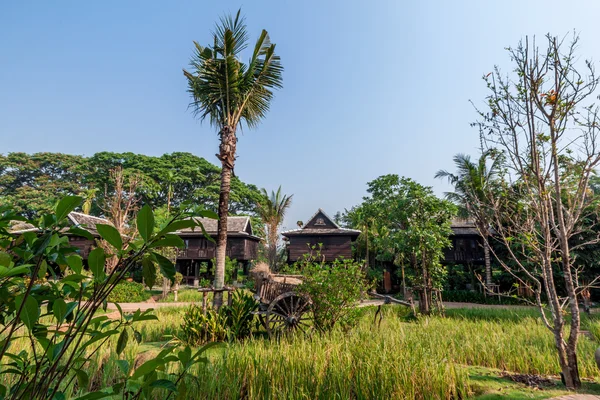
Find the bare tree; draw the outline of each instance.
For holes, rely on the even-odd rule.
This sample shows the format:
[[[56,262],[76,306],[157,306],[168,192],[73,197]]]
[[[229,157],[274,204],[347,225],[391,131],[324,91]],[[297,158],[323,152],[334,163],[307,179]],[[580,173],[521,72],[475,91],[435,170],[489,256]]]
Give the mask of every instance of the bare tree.
[[[142,182],[142,177],[138,174],[126,176],[121,165],[109,171],[109,180],[113,187],[109,189],[108,184],[105,188],[104,202],[102,208],[107,217],[123,237],[127,238],[131,232],[135,230],[128,222],[133,220],[139,205],[139,198],[137,195],[137,191]],[[118,260],[117,257],[112,257],[106,261],[106,268],[109,273],[116,265]],[[98,243],[105,251],[111,248],[108,244],[102,240]]]
[[[598,108],[591,102],[599,81],[592,64],[586,61],[583,69],[578,69],[579,62],[576,57],[577,35],[568,41],[547,35],[543,48],[538,47],[535,40],[527,38],[515,48],[507,48],[515,67],[513,76],[504,76],[497,67],[484,78],[491,93],[486,99],[489,110],[479,112],[481,119],[475,125],[480,128],[482,142],[485,148],[497,150],[504,158],[506,170],[501,184],[503,190],[489,191],[487,205],[491,207],[496,237],[503,245],[510,257],[502,259],[494,252],[498,262],[524,286],[532,291],[544,323],[553,334],[564,381],[569,390],[580,386],[576,349],[580,327],[580,314],[578,297],[589,285],[581,285],[578,278],[582,268],[572,255],[573,251],[598,241],[597,234],[584,243],[573,244],[573,239],[591,228],[588,223],[596,209],[589,206],[592,198],[588,180],[600,161],[598,134],[599,125]],[[564,317],[568,311],[570,319]]]

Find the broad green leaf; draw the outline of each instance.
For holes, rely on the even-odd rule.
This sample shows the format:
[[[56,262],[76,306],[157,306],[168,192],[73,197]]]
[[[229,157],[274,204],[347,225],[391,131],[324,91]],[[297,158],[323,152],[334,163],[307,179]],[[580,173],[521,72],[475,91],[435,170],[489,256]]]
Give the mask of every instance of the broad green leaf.
[[[118,250],[122,250],[123,244],[121,235],[118,230],[114,227],[110,225],[104,224],[96,224],[96,228],[101,237]]]
[[[40,267],[38,271],[38,279],[44,279],[46,275],[48,267],[46,260],[42,260]]]
[[[150,387],[155,388],[160,388],[165,389],[172,392],[176,392],[177,391],[177,387],[172,381],[164,379],[160,379],[155,381],[150,384]]]
[[[84,371],[77,368],[76,373],[78,384],[80,390],[86,391],[89,384],[89,378],[88,374]]]
[[[162,229],[158,234],[158,236],[184,229],[196,227],[198,224],[195,220],[191,219],[186,219],[184,220],[178,220],[171,223]]]
[[[149,257],[145,257],[142,261],[142,274],[144,281],[147,286],[151,288],[154,286],[156,279],[156,269],[154,264]]]
[[[152,235],[154,227],[154,217],[153,213],[151,209],[148,205],[144,205],[137,215],[137,228],[140,235],[146,243],[148,242]]]
[[[120,355],[123,351],[124,350],[128,340],[128,332],[126,328],[121,332],[121,333],[118,340],[116,350],[117,355]]]
[[[202,211],[198,211],[197,214],[202,217],[212,219],[218,219],[218,214],[212,211],[208,210],[200,210]]]
[[[17,296],[15,300],[17,311],[23,304],[23,307],[20,316],[21,320],[31,331],[39,318],[39,308],[38,303],[36,299],[30,295],[25,298],[25,294],[20,294],[22,295]]]
[[[160,270],[163,276],[170,280],[173,284],[175,277],[176,272],[174,264],[170,260],[163,256],[159,254],[154,252],[153,255],[159,265]]]
[[[56,215],[57,221],[60,221],[67,217],[67,215],[71,212],[82,203],[83,199],[78,196],[67,196],[62,198],[59,202],[56,207]]]
[[[67,263],[72,270],[77,274],[81,274],[83,266],[81,257],[77,255],[71,255],[67,257]]]
[[[77,398],[74,400],[96,400],[105,398],[109,397],[113,397],[113,393],[93,392]]]
[[[30,266],[18,266],[20,267],[12,268],[0,267],[0,278],[2,278],[21,275],[28,274],[30,271]]]
[[[185,245],[184,241],[177,235],[171,234],[167,234],[164,238],[157,241],[153,243],[149,246],[150,248],[171,247],[183,248]]]
[[[129,374],[130,367],[128,361],[126,360],[116,360],[117,364],[119,368],[123,373],[124,375],[128,376]]]
[[[61,298],[57,298],[54,302],[52,309],[52,311],[57,320],[58,324],[62,323],[67,313],[67,305],[65,301]]]
[[[94,240],[94,236],[88,231],[75,226],[74,226],[69,229],[68,233],[72,234],[73,235],[83,237],[89,240]]]
[[[7,253],[2,251],[0,251],[0,266],[9,267],[10,267],[12,261],[12,257]]]
[[[103,249],[97,248],[90,252],[88,259],[88,263],[91,270],[94,276],[95,280],[102,281],[105,277],[105,267],[106,257]]]
[[[136,369],[131,377],[132,379],[136,379],[141,377],[156,370],[156,368],[160,366],[162,364],[162,360],[156,359],[152,359],[140,365],[137,369]]]

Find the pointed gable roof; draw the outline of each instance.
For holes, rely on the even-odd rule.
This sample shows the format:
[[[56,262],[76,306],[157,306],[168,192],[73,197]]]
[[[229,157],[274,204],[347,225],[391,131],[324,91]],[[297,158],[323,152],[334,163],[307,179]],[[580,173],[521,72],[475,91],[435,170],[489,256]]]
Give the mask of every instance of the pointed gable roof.
[[[240,236],[252,238],[258,240],[259,238],[254,235],[250,217],[246,216],[227,216],[227,231],[228,236]],[[209,218],[194,217],[194,220],[202,224],[207,234],[213,236],[217,235],[218,229],[218,220]],[[181,235],[191,236],[204,235],[200,227],[194,229],[190,228],[186,228],[175,232],[176,234]]]
[[[352,229],[342,228],[320,208],[319,208],[315,214],[299,229],[282,232],[282,235],[287,237],[301,235],[336,235],[353,236],[357,237],[362,231]]]

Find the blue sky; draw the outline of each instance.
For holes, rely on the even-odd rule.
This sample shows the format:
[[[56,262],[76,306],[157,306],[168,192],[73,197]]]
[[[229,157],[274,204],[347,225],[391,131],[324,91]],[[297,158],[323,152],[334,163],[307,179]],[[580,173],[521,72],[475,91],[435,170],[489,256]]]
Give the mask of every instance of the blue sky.
[[[575,29],[581,34],[580,55],[599,61],[600,2],[592,1],[376,1],[227,1],[96,1],[36,1],[0,2],[0,153],[49,151],[89,155],[99,151],[129,151],[153,155],[176,151],[189,151],[216,163],[217,137],[214,128],[195,120],[187,108],[189,101],[181,69],[187,66],[194,40],[209,44],[211,28],[221,14],[243,8],[253,41],[263,27],[268,30],[285,67],[284,88],[276,94],[269,116],[256,130],[244,131],[239,140],[236,172],[241,179],[270,190],[282,185],[284,192],[295,195],[285,226],[293,229],[296,220],[307,220],[320,206],[330,214],[361,202],[368,181],[384,174],[397,173],[434,187],[440,195],[448,186],[432,178],[439,168],[452,168],[451,157],[458,152],[476,154],[478,133],[468,125],[477,117],[469,100],[481,104],[486,94],[481,77],[497,64],[508,72],[511,63],[504,49],[526,35],[565,34]]]

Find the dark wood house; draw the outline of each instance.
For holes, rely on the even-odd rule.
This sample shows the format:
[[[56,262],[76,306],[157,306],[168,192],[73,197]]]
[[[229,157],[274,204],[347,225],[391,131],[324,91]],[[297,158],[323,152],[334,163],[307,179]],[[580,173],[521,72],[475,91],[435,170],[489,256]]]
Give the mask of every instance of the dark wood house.
[[[452,247],[445,250],[443,264],[481,265],[485,264],[483,246],[483,240],[475,224],[472,220],[458,219],[452,220],[451,228],[453,233],[451,237]]]
[[[180,230],[176,232],[185,242],[187,248],[179,250],[176,265],[177,269],[184,277],[185,282],[191,285],[198,286],[201,275],[200,271],[201,263],[207,263],[206,279],[211,277],[212,259],[216,258],[217,219],[195,218],[202,223],[206,232],[215,242],[208,240],[200,228]],[[254,235],[250,218],[246,216],[233,216],[228,218],[228,234],[226,254],[230,259],[236,260],[246,271],[251,260],[257,259],[260,238]]]
[[[90,233],[95,238],[91,240],[85,237],[66,233],[69,239],[70,244],[78,249],[79,253],[84,260],[86,260],[90,252],[96,245],[96,239],[101,238],[96,228],[96,224],[102,224],[113,225],[109,220],[77,212],[70,212],[67,217],[67,220],[70,226],[74,226],[82,229]],[[27,232],[37,232],[38,229],[29,224],[21,223],[13,226],[12,234],[21,234]]]
[[[340,257],[352,259],[352,244],[361,233],[359,230],[348,229],[339,227],[321,208],[309,220],[306,224],[299,229],[282,232],[287,241],[287,250],[288,262],[292,263],[302,258],[305,254],[309,254],[312,252],[311,248],[321,246],[320,253],[325,262],[331,262]]]

